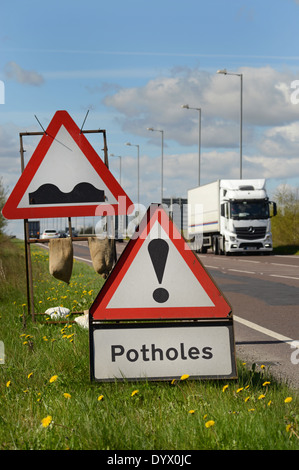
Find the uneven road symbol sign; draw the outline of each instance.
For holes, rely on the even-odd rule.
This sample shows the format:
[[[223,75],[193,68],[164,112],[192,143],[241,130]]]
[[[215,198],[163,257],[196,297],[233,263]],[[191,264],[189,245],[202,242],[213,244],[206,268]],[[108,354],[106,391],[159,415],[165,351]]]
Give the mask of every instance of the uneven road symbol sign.
[[[133,208],[132,202],[77,125],[66,111],[57,111],[51,121],[8,199],[2,211],[4,217],[8,219],[20,219],[83,216],[94,216],[97,210],[97,215],[105,215],[105,210],[120,215],[128,214]]]

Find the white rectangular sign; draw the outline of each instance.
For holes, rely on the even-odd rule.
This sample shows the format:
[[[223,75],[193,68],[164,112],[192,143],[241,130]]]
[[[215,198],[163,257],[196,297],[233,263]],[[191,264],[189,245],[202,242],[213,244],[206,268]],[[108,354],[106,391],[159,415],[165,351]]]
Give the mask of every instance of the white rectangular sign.
[[[91,378],[96,381],[112,381],[116,379],[131,380],[170,380],[187,374],[192,378],[236,378],[236,372],[232,319],[216,321],[179,322],[168,323],[110,324],[91,323],[90,334]]]

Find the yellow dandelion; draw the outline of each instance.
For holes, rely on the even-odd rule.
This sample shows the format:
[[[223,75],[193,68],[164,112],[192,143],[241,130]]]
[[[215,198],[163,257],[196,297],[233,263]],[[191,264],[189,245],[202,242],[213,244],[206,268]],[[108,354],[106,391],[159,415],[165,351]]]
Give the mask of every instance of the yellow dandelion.
[[[180,380],[185,380],[189,378],[189,375],[187,374],[183,374],[180,378]]]
[[[236,392],[238,393],[243,390],[243,387],[239,388],[238,388]]]
[[[225,391],[228,387],[228,385],[225,385],[222,390],[222,392],[226,392]]]
[[[270,406],[272,402],[270,399],[269,402],[268,401],[267,406]]]
[[[103,400],[104,396],[105,395],[101,395],[96,399],[99,401]]]
[[[291,423],[290,425],[289,423],[286,427],[286,431],[289,432],[290,432],[290,431],[292,427]]]
[[[176,381],[176,379],[172,379],[171,384],[172,385],[174,385]]]
[[[50,378],[49,382],[51,383],[55,382],[58,378],[58,375],[54,375]]]
[[[27,377],[29,379],[32,377],[33,373],[34,372],[30,372]]]
[[[66,399],[70,399],[71,397],[72,396],[68,393],[66,391],[63,395]]]
[[[190,411],[189,409],[189,414],[194,414],[195,412],[195,410],[191,409]]]
[[[244,400],[246,403],[250,398],[250,396],[247,396]]]
[[[249,412],[252,412],[256,410],[253,408],[248,409]]]
[[[265,369],[266,366],[262,364],[260,367],[261,369]]]
[[[6,387],[9,388],[11,384],[11,383],[10,379],[8,382],[7,380]]]
[[[258,400],[264,399],[265,397],[264,393],[263,395],[262,393],[258,398]]]
[[[134,390],[131,394],[131,398],[132,397],[138,393],[139,391],[138,390]]]
[[[42,419],[41,422],[42,426],[45,428],[49,426],[52,421],[52,416],[48,415],[48,416]]]
[[[269,381],[265,381],[262,385],[262,386],[266,386],[270,384],[270,382]]]
[[[290,403],[292,401],[292,397],[288,397],[283,401],[286,403]]]
[[[205,423],[205,427],[208,428],[213,427],[215,423],[215,421],[211,420],[210,420]]]

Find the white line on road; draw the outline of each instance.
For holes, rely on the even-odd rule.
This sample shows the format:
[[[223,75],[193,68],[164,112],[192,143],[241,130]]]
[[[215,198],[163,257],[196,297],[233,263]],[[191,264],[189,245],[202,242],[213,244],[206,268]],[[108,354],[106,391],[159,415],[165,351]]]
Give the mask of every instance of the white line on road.
[[[266,328],[260,326],[254,323],[235,315],[233,315],[233,319],[240,323],[241,323],[248,327],[266,335],[276,339],[287,344],[290,344],[294,342],[294,340],[288,337],[282,335]]]
[[[244,273],[253,274],[257,274],[254,272],[242,270],[234,269],[229,268],[228,271],[231,271]]]
[[[280,275],[270,274],[270,276],[274,277],[283,278],[292,279],[299,280],[299,277],[294,277],[290,276]]]
[[[85,258],[80,257],[76,256],[74,256],[75,259],[84,261],[85,262],[92,263],[92,261]]]
[[[280,263],[271,263],[269,264],[280,266],[290,267],[295,268],[299,268],[299,266],[295,265],[286,264]]]

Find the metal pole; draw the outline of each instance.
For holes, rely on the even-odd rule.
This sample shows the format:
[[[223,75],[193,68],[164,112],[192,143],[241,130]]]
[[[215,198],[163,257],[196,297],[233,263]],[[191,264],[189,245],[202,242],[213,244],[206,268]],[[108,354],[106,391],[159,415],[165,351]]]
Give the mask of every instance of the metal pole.
[[[243,115],[243,76],[244,75],[240,74],[240,179],[242,179],[242,139]]]
[[[200,186],[201,166],[201,108],[190,107],[188,104],[184,104],[186,105],[181,105],[182,108],[195,110],[199,111],[199,127],[198,146],[198,186]]]
[[[239,76],[240,78],[240,179],[242,179],[242,137],[243,117],[243,74],[239,73],[229,72],[225,69],[221,70],[216,71],[218,74],[231,75]]]
[[[164,151],[164,132],[165,131],[161,130],[162,137],[161,150],[161,205],[163,201],[163,169]]]
[[[24,236],[25,252],[26,274],[26,282],[27,304],[27,311],[29,316],[31,312],[32,320],[35,321],[34,310],[33,282],[32,275],[31,251],[29,240],[29,228],[28,219],[24,219]],[[24,150],[23,145],[22,134],[19,134],[20,140],[21,169],[22,174],[25,168],[24,161]]]
[[[198,177],[198,186],[200,186],[201,172],[201,108],[198,109],[199,113],[199,141],[198,146],[199,160]]]

